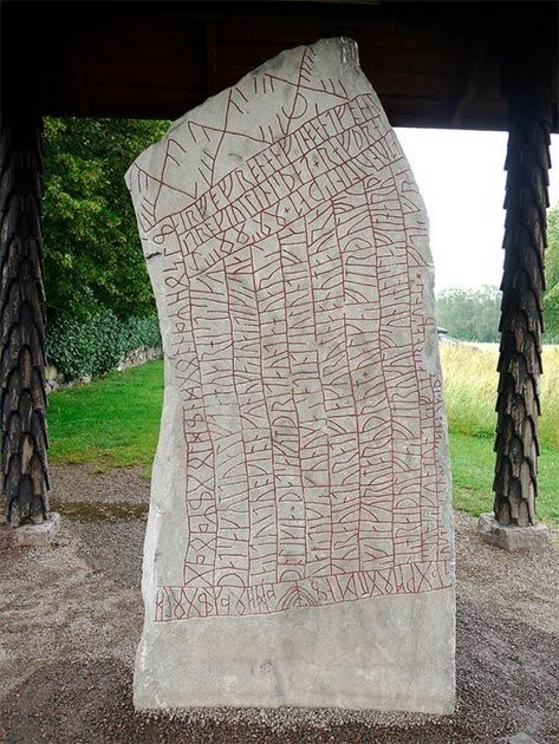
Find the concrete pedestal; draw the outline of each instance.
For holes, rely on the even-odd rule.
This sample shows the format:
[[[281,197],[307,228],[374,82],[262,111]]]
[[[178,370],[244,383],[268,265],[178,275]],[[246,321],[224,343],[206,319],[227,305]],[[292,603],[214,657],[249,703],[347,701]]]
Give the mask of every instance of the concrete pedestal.
[[[13,547],[48,547],[53,541],[60,528],[61,519],[60,514],[53,512],[48,515],[47,520],[37,524],[31,524],[25,525],[15,528],[5,524],[0,524],[0,549],[7,549]]]
[[[548,544],[549,534],[548,528],[540,523],[526,527],[510,526],[503,526],[496,520],[493,513],[481,515],[478,521],[478,532],[483,540],[488,543],[497,546],[510,552],[542,548]]]

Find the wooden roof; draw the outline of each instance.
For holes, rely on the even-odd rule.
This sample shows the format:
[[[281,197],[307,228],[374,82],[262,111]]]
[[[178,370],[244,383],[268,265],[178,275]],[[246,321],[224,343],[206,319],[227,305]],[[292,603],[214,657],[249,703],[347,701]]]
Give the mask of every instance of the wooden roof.
[[[378,93],[393,125],[487,129],[507,129],[507,111],[501,93],[501,71],[516,54],[519,69],[537,58],[543,67],[534,66],[533,75],[556,73],[557,7],[555,2],[412,3],[404,2],[228,2],[28,3],[11,1],[3,3],[3,77],[13,78],[35,53],[34,68],[41,81],[41,107],[46,115],[176,118],[219,90],[235,83],[240,77],[281,50],[329,36],[347,35],[359,42],[362,67]],[[553,95],[553,130],[558,131],[557,95]]]

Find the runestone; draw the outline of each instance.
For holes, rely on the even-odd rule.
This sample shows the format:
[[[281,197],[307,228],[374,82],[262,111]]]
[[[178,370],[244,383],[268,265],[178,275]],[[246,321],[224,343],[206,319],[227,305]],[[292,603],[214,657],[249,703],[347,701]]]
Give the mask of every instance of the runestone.
[[[158,307],[165,355],[165,398],[144,553],[143,584],[145,623],[136,663],[135,702],[138,708],[209,706],[330,706],[450,712],[454,701],[454,574],[448,457],[433,297],[433,274],[426,211],[406,159],[376,95],[359,67],[356,44],[348,39],[331,39],[284,52],[174,123],[163,140],[142,153],[126,174]]]

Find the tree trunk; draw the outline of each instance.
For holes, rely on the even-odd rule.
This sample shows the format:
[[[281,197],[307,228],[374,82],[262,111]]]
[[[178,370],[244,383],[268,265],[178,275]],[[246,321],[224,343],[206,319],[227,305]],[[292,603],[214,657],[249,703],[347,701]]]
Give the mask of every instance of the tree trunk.
[[[505,260],[502,284],[501,333],[497,409],[496,462],[494,486],[495,498],[494,509],[497,520],[503,525],[526,526],[535,522],[535,501],[537,496],[538,418],[540,413],[539,378],[542,372],[541,353],[541,334],[543,330],[544,254],[546,243],[546,215],[549,160],[550,102],[543,90],[537,91],[541,77],[520,74],[514,77],[517,87],[506,90],[510,115],[510,126],[506,164],[507,176],[505,207],[506,213],[504,244]]]
[[[6,517],[13,526],[46,518],[48,487],[45,379],[44,375],[45,359],[44,351],[45,305],[43,279],[41,118],[27,113],[19,117],[3,116],[0,131],[0,410],[2,429],[2,488],[5,499]]]

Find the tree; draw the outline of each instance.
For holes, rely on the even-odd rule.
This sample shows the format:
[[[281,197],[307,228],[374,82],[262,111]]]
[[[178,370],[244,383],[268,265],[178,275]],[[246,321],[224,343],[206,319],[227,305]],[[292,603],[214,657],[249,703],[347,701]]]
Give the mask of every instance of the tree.
[[[437,298],[437,322],[447,330],[451,336],[462,340],[473,341],[496,342],[500,339],[498,330],[500,314],[501,293],[496,287],[486,286],[478,290],[450,289],[440,293]],[[547,250],[545,255],[546,291],[544,295],[544,311],[546,332],[544,338],[546,342],[559,342],[559,204],[547,212]]]
[[[553,208],[549,210],[547,216],[547,248],[545,256],[546,291],[544,295],[544,316],[546,333],[544,337],[547,342],[559,342],[559,203]]]
[[[66,317],[85,319],[105,310],[112,310],[118,317],[140,316],[154,313],[154,301],[142,254],[132,205],[124,180],[124,174],[137,155],[149,145],[162,137],[168,126],[168,122],[133,120],[63,119],[47,118],[45,122],[44,142],[45,202],[45,279],[48,317],[53,318]]]
[[[498,331],[500,308],[500,292],[496,287],[485,286],[477,290],[467,289],[449,289],[442,292],[438,295],[436,308],[438,324],[446,329],[452,337],[467,341],[494,342],[498,341],[499,335]]]

